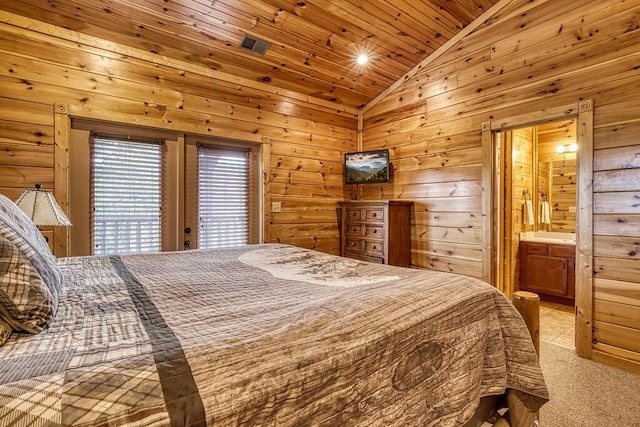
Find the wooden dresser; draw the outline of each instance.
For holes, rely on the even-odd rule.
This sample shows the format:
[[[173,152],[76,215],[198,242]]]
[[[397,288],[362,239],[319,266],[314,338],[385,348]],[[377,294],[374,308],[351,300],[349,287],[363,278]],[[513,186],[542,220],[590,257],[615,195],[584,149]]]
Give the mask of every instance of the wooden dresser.
[[[347,257],[366,261],[407,267],[411,265],[410,244],[411,225],[410,221],[413,202],[407,201],[344,201],[339,203],[340,226],[341,236],[341,255]]]

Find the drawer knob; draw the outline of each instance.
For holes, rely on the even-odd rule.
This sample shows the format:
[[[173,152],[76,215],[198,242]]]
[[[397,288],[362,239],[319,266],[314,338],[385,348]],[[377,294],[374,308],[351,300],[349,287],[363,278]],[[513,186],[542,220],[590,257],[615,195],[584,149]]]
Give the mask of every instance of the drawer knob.
[[[356,231],[356,227],[354,227],[353,226],[352,231]]]
[[[374,245],[373,244],[372,249],[376,250],[374,249],[377,249],[376,245]]]
[[[377,233],[377,229],[374,229],[373,232],[375,235]]]
[[[354,211],[351,215],[355,217],[356,215],[356,214]]]
[[[351,245],[352,247],[355,246],[355,242],[352,242]]]
[[[377,215],[375,212],[372,214],[372,218],[373,216],[374,218],[378,216]]]

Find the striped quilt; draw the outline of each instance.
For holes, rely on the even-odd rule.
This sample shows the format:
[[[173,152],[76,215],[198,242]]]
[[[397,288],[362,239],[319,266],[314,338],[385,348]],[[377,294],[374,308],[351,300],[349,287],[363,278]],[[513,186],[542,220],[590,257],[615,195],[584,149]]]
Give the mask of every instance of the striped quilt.
[[[445,273],[376,265],[285,245],[272,244],[211,251],[200,250],[170,253],[68,258],[58,260],[64,276],[58,313],[47,329],[37,335],[15,333],[0,349],[0,425],[165,426],[460,426],[473,415],[480,397],[517,391],[519,407],[534,411],[549,398],[526,326],[509,301],[490,286],[472,278]]]

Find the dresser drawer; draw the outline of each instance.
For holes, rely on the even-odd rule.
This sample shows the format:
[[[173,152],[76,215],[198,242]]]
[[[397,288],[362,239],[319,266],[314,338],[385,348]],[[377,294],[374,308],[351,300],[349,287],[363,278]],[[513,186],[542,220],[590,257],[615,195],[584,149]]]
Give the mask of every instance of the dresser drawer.
[[[526,245],[526,250],[527,254],[543,255],[547,255],[547,244],[543,243],[533,243],[527,242]]]
[[[384,243],[381,241],[366,240],[364,241],[363,242],[363,249],[365,253],[369,255],[373,255],[382,256],[383,254],[384,247]]]
[[[568,257],[573,258],[575,255],[575,247],[571,245],[549,245],[549,255],[551,256],[564,257]]]
[[[350,208],[346,209],[346,217],[347,221],[352,220],[359,220],[363,219],[362,214],[362,209],[358,208]]]
[[[382,208],[376,208],[374,209],[370,208],[366,208],[368,209],[364,209],[364,218],[368,221],[376,221],[383,222],[384,220],[384,209]]]
[[[363,235],[363,229],[366,227],[361,224],[362,223],[356,222],[347,222],[346,227],[346,234],[349,236],[359,236]]]
[[[345,249],[349,251],[353,251],[360,252],[364,251],[364,243],[362,240],[358,239],[350,239],[348,238],[346,242]]]
[[[378,226],[372,225],[364,225],[364,234],[366,237],[370,237],[383,238],[384,236],[384,228],[382,225]]]
[[[348,251],[346,254],[348,257],[354,259],[373,263],[384,264],[384,258],[380,257],[371,256],[365,255],[360,252],[352,252]]]

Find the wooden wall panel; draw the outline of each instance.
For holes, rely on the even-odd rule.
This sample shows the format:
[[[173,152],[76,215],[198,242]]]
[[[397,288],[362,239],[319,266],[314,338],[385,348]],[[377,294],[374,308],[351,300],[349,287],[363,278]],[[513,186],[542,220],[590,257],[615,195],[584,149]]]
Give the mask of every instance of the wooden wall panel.
[[[442,239],[441,234],[429,234],[428,218],[445,217],[450,213],[430,211],[431,217],[417,214],[430,204],[423,194],[436,191],[438,185],[448,188],[460,182],[481,182],[480,159],[469,158],[454,166],[457,173],[447,176],[448,165],[423,167],[413,159],[432,149],[452,152],[482,145],[481,125],[498,117],[513,117],[575,103],[584,99],[593,99],[595,128],[594,225],[597,254],[594,259],[595,278],[624,284],[625,294],[635,302],[640,301],[640,293],[628,289],[640,289],[640,263],[611,244],[607,236],[638,237],[640,181],[632,177],[640,172],[636,155],[640,150],[640,109],[636,95],[640,89],[637,50],[637,22],[640,18],[640,4],[608,0],[600,2],[581,1],[568,3],[515,1],[509,10],[472,34],[374,105],[366,105],[363,117],[363,144],[365,148],[389,148],[396,169],[394,182],[363,192],[363,198],[393,197],[417,200],[414,229],[422,232],[413,245],[413,263],[419,267],[448,270],[469,274],[454,255],[455,245],[482,248],[481,232],[465,242],[452,241],[447,248],[451,253],[438,254],[441,260],[453,262],[432,263],[433,249]],[[640,321],[637,310],[625,309],[624,323],[615,324],[615,316],[598,311],[593,318],[600,327],[594,335],[598,358],[619,365],[633,366],[637,349],[625,341],[640,335]],[[467,211],[456,210],[461,226],[468,215],[481,216],[490,212],[477,212],[475,205]],[[575,131],[558,129],[555,136],[568,140]],[[480,230],[492,225],[479,223]],[[601,296],[595,291],[596,305]]]
[[[36,123],[22,122],[16,122],[0,120],[0,141],[5,142],[13,142],[32,143],[38,145],[53,145],[53,125],[37,125]]]
[[[577,166],[574,154],[573,160],[559,160],[551,161],[551,181],[550,194],[551,216],[551,227],[550,231],[565,232],[575,232],[576,228],[576,212],[577,190]]]
[[[4,165],[34,167],[51,167],[53,156],[53,146],[42,146],[24,141],[15,143],[2,141],[0,144],[0,164]]]
[[[336,208],[337,201],[356,197],[354,189],[344,189],[342,174],[343,152],[356,150],[357,132],[357,114],[350,109],[304,95],[275,89],[271,86],[226,75],[196,64],[160,57],[128,47],[32,21],[28,28],[0,22],[0,92],[5,97],[0,99],[0,191],[11,196],[40,181],[46,189],[54,189],[56,180],[65,180],[65,175],[56,176],[54,172],[54,103],[68,106],[69,117],[106,121],[128,125],[136,125],[182,133],[226,138],[268,144],[271,150],[266,161],[265,233],[269,241],[295,244],[339,255],[339,238]],[[282,213],[268,212],[272,202],[282,202]],[[26,22],[15,18],[15,23]]]
[[[546,200],[549,204],[550,200],[551,190],[551,162],[546,162],[538,161],[537,178],[537,201],[536,206],[538,206],[539,212],[539,218],[542,211],[542,201]],[[539,220],[538,225],[538,230],[550,231],[551,227],[551,223],[543,223]]]
[[[535,189],[533,185],[533,181],[534,137],[533,127],[513,130],[512,141],[512,157],[513,179],[513,212],[514,218],[517,218],[512,228],[514,235],[512,240],[519,241],[519,232],[528,231],[534,231],[536,218],[535,201]],[[526,200],[531,200],[533,209],[534,224],[525,224],[523,216],[523,205]]]
[[[11,99],[0,97],[0,192],[15,201],[25,189],[32,189],[36,184],[40,184],[44,190],[54,191],[54,148],[53,144],[54,124],[54,104],[44,104],[39,102]],[[54,251],[54,233],[52,227],[41,227],[42,233],[48,241],[50,248]]]
[[[535,190],[533,172],[535,135],[532,127],[514,129],[506,139],[506,152],[504,158],[512,160],[504,164],[505,186],[505,197],[512,199],[506,205],[506,210],[510,212],[510,217],[505,222],[505,243],[504,276],[503,280],[505,289],[518,289],[519,277],[519,250],[520,232],[535,231],[536,215]],[[533,223],[529,223],[528,219],[525,219],[525,206],[529,200],[531,203]]]
[[[53,138],[54,108],[53,103],[49,104],[42,103],[37,100],[19,100],[0,97],[0,185],[2,193],[13,199],[17,198],[25,189],[34,188],[36,183],[40,183],[44,189],[52,190],[54,182],[54,159]]]

